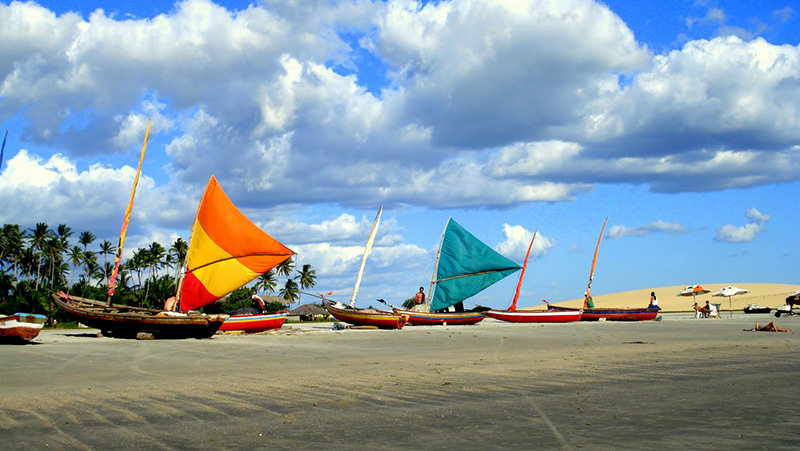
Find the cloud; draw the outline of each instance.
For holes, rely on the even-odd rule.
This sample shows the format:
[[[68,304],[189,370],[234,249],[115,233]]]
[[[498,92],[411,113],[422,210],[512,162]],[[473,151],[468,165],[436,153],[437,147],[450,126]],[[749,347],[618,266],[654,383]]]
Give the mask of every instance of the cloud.
[[[671,223],[660,220],[640,226],[636,227],[630,227],[623,225],[615,225],[610,228],[607,235],[609,239],[627,237],[641,237],[656,233],[664,233],[674,235],[687,233],[688,231],[683,225],[675,223]]]
[[[766,222],[770,220],[770,216],[760,212],[755,208],[750,208],[745,212],[746,217],[752,221],[743,226],[725,225],[718,228],[714,239],[715,241],[736,243],[749,242],[762,232]]]
[[[795,13],[794,9],[788,6],[781,9],[775,10],[773,12],[773,17],[777,18],[781,23],[785,23],[789,21],[793,17]]]
[[[32,144],[28,157],[47,161],[56,153],[78,168],[139,146],[148,116],[154,119],[151,138],[167,143],[148,152],[162,152],[164,177],[154,189],[196,195],[213,172],[240,206],[269,210],[288,205],[336,204],[359,208],[411,205],[435,208],[510,208],[527,203],[571,201],[597,183],[644,184],[658,192],[706,191],[798,180],[800,162],[800,87],[794,82],[800,69],[800,47],[731,37],[686,42],[682,48],[656,55],[640,44],[625,23],[606,6],[589,0],[544,1],[372,2],[266,2],[233,12],[208,0],[178,2],[170,12],[146,19],[109,16],[99,10],[84,19],[74,14],[57,15],[33,2],[0,5],[0,117],[21,119],[20,141]],[[365,74],[358,57],[367,53],[386,73]],[[365,75],[383,80],[383,89],[366,89]],[[51,205],[68,215],[73,206],[67,201]],[[79,179],[77,191],[92,189],[87,179]],[[708,20],[724,17],[709,10]]]
[[[523,262],[533,234],[520,225],[510,225],[506,223],[503,226],[503,232],[505,239],[495,247],[499,253],[517,262]],[[554,240],[545,236],[538,232],[530,252],[532,256],[537,257],[546,254],[555,244]]]

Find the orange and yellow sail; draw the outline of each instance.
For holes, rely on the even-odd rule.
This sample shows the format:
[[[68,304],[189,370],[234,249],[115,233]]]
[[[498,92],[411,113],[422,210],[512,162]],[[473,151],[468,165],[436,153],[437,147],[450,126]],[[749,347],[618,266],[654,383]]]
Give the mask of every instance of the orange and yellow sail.
[[[295,253],[261,230],[241,213],[232,203],[212,175],[201,202],[193,228],[187,259],[186,273],[180,292],[180,310],[196,309],[211,303],[244,285],[288,259]]]

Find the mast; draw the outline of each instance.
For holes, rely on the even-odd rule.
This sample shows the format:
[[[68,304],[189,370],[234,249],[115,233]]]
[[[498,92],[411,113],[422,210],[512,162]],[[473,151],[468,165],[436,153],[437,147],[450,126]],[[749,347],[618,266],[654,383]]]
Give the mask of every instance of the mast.
[[[359,270],[350,303],[350,307],[355,307],[355,301],[361,282],[366,261],[374,242],[376,236],[382,210],[382,206],[381,205],[375,218],[367,241]]]
[[[426,299],[426,304],[430,305],[433,299],[433,294],[434,288],[436,281],[439,262],[443,243],[446,232],[452,218],[451,216],[447,222],[445,228],[443,232],[440,240],[440,244],[438,248],[433,271],[432,278],[429,290],[428,296]]]
[[[8,130],[6,130],[4,136],[2,144],[2,147],[0,147],[0,170],[2,167],[3,156],[5,145],[6,147],[6,143],[8,132]]]
[[[147,128],[134,182],[132,188],[128,205],[125,213],[121,230],[119,242],[116,255],[114,268],[108,282],[107,305],[111,305],[112,297],[115,291],[117,277],[119,270],[127,228],[129,222],[139,178],[150,132],[151,120],[148,120]]]
[[[180,311],[181,293],[187,269],[187,262],[192,241],[195,232],[195,228],[197,225],[197,219],[204,199],[204,195],[198,203],[198,205],[195,216],[195,220],[192,225],[189,238],[187,245],[186,255],[183,260],[181,268],[179,272],[179,277],[176,284],[175,305],[176,310]]]
[[[586,299],[588,299],[591,292],[591,288],[593,280],[593,276],[595,269],[599,248],[602,238],[604,229],[608,220],[608,216],[607,216],[601,229],[600,235],[598,239],[597,245],[594,254],[593,261],[591,267],[589,280],[584,301],[584,308],[588,307]]]
[[[538,231],[535,231],[533,235],[532,239],[527,250],[526,256],[520,275],[516,288],[515,294],[511,305],[508,310],[515,311],[517,303],[520,293],[521,289],[521,285],[523,280],[527,265],[532,246]]]

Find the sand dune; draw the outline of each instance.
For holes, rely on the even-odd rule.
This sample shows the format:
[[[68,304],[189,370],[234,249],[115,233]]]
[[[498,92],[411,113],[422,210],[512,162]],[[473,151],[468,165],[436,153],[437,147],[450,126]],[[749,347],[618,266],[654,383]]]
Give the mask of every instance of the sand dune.
[[[800,285],[790,284],[755,283],[700,283],[705,288],[712,291],[708,294],[697,296],[698,303],[704,304],[706,300],[712,303],[720,303],[722,311],[726,311],[730,308],[740,311],[749,304],[756,304],[774,308],[785,303],[785,298],[790,294],[800,289]],[[692,297],[682,297],[676,295],[687,287],[684,285],[675,285],[671,286],[646,288],[629,291],[609,294],[593,293],[594,306],[619,308],[626,307],[643,307],[648,305],[650,292],[655,291],[660,305],[664,312],[684,312],[692,310],[693,301]],[[712,297],[713,294],[729,284],[741,288],[751,290],[749,293],[732,297],[730,301],[725,297]],[[582,306],[583,299],[575,299],[552,304],[556,305],[576,307]],[[529,308],[542,308],[540,306]]]

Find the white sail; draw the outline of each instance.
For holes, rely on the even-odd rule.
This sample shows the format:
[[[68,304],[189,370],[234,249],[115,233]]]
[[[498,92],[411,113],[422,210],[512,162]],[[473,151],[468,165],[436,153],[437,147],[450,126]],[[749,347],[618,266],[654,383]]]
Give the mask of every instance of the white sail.
[[[381,206],[373,223],[372,227],[365,249],[352,296],[350,303],[351,308],[355,306],[355,300],[360,286],[367,257],[370,252],[374,242],[378,227],[382,210],[382,206]]]

